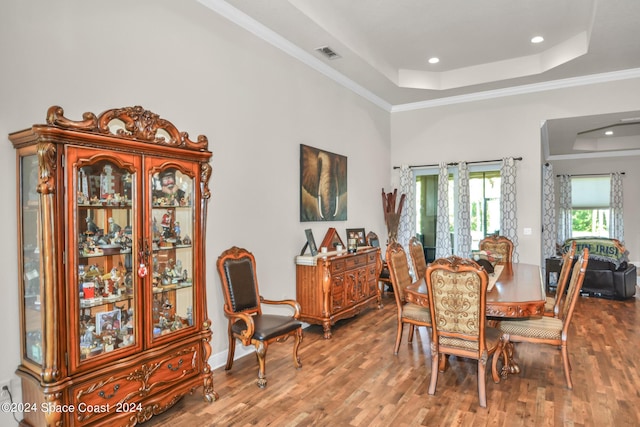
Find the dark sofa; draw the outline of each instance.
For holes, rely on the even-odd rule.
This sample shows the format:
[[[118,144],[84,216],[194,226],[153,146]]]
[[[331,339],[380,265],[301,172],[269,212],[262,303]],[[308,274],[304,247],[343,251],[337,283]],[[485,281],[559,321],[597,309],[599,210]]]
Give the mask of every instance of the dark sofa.
[[[628,252],[622,243],[614,239],[598,238],[579,238],[567,240],[564,245],[565,250],[572,241],[576,241],[576,254],[580,253],[585,246],[590,249],[589,258],[581,293],[586,296],[590,296],[617,299],[626,299],[634,296],[636,292],[637,271],[635,265],[628,263]]]
[[[614,263],[595,259],[589,259],[581,293],[584,295],[607,298],[620,299],[626,299],[634,296],[636,292],[636,284],[637,276],[636,267],[634,264],[622,263],[617,269]]]

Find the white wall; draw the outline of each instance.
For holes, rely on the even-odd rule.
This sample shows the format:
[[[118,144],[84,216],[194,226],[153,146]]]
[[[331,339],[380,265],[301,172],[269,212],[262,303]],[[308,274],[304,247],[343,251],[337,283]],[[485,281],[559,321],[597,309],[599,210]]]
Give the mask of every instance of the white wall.
[[[546,119],[640,109],[640,79],[398,113],[390,115],[190,0],[114,0],[107,4],[84,0],[45,1],[4,0],[0,16],[0,135],[44,122],[48,106],[62,105],[68,118],[80,120],[85,110],[97,113],[113,107],[140,105],[172,121],[180,130],[208,136],[214,156],[207,230],[207,285],[209,314],[213,322],[213,352],[221,355],[226,349],[226,324],[222,312],[222,296],[214,259],[231,245],[245,246],[257,255],[261,292],[269,298],[295,297],[295,271],[293,259],[304,243],[304,228],[312,228],[318,241],[329,226],[336,227],[343,237],[346,227],[361,227],[384,234],[380,189],[390,190],[392,165],[484,160],[512,156],[525,157],[518,165],[519,212],[520,228],[532,227],[533,236],[519,236],[521,261],[539,263],[540,249],[540,124]],[[329,223],[300,223],[298,215],[299,143],[310,145],[348,156],[349,221]],[[0,198],[11,201],[0,207],[6,231],[0,250],[0,271],[4,272],[0,310],[0,341],[5,349],[0,355],[0,381],[11,378],[19,362],[15,189],[15,152],[8,141],[0,145],[0,177],[10,184],[0,189]],[[626,203],[637,214],[637,187],[627,189]],[[635,239],[631,250],[640,252],[637,228],[627,240]],[[638,181],[627,176],[625,183]]]
[[[545,120],[550,119],[635,110],[640,107],[640,79],[636,79],[563,89],[411,111],[393,113],[391,120],[392,135],[391,160],[393,165],[406,165],[435,164],[442,162],[493,160],[508,156],[523,157],[522,161],[517,163],[518,247],[521,262],[540,264],[541,254],[541,165],[544,161],[541,154],[541,125]],[[640,205],[638,175],[629,173],[638,160],[637,157],[618,164],[619,158],[606,161],[579,162],[581,170],[595,170],[597,164],[600,171],[626,170],[625,185],[625,237],[632,259],[640,259],[640,236],[636,219]],[[523,228],[532,228],[532,235],[523,235]]]
[[[0,14],[0,134],[4,135],[44,121],[48,106],[61,105],[69,119],[80,120],[86,110],[97,114],[109,108],[140,105],[173,122],[182,131],[187,131],[193,140],[200,134],[207,135],[213,155],[206,248],[208,308],[213,324],[213,355],[227,351],[226,320],[222,313],[223,298],[214,261],[222,251],[233,245],[249,248],[257,257],[261,293],[270,299],[295,298],[295,258],[305,242],[304,229],[311,227],[319,244],[328,227],[336,227],[343,240],[346,227],[361,227],[384,234],[384,227],[380,191],[389,185],[390,128],[389,114],[191,0],[115,0],[108,3],[82,0],[67,0],[63,2],[6,0]],[[0,214],[6,226],[0,253],[0,271],[4,272],[0,310],[0,340],[4,349],[0,354],[0,381],[13,377],[19,362],[18,300],[17,289],[15,153],[8,140],[0,146],[0,176],[8,185],[0,189],[0,197],[9,202],[0,206]],[[301,143],[348,156],[348,221],[301,223],[299,219],[299,147]]]

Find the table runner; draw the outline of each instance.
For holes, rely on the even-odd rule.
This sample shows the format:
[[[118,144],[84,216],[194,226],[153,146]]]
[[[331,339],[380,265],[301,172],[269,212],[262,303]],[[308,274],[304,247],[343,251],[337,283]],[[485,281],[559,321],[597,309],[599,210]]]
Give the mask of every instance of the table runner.
[[[488,275],[489,276],[489,280],[487,288],[487,291],[491,291],[494,287],[498,279],[504,268],[504,264],[496,264],[494,268],[494,272]]]

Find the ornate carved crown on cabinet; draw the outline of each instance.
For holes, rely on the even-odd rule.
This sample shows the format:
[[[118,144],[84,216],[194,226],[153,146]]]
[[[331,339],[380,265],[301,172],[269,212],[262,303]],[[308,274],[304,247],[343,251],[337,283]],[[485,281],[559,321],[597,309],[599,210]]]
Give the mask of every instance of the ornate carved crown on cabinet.
[[[209,364],[211,331],[206,308],[205,264],[205,226],[211,171],[207,137],[200,135],[194,143],[170,122],[138,106],[107,110],[98,116],[86,112],[80,122],[67,119],[59,106],[49,108],[46,123],[8,135],[17,153],[17,168],[21,342],[21,363],[17,371],[22,383],[22,402],[35,410],[25,410],[22,425],[38,426],[135,425],[173,406],[180,398],[202,386],[205,401],[217,400]]]

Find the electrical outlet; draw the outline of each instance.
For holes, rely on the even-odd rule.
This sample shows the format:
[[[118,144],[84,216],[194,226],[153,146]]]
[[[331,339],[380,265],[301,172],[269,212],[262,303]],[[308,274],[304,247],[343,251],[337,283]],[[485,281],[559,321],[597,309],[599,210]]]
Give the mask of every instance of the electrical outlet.
[[[11,388],[11,384],[10,380],[2,380],[4,381],[0,381],[0,402],[2,402],[9,401],[10,397],[10,393],[12,393]]]

